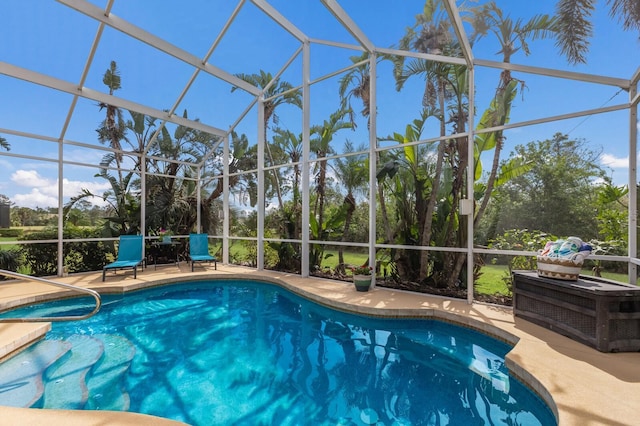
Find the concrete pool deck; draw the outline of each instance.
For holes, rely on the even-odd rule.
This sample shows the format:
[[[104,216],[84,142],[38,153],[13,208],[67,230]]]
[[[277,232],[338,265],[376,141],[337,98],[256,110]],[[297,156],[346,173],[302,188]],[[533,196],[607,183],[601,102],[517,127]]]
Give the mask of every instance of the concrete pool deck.
[[[132,271],[108,273],[106,281],[102,282],[101,272],[73,275],[53,280],[110,293],[135,290],[153,285],[197,279],[240,278],[264,280],[279,284],[317,302],[340,309],[383,316],[417,316],[432,317],[475,328],[515,344],[514,349],[507,355],[506,363],[510,371],[526,383],[548,402],[562,425],[587,426],[591,425],[634,426],[640,425],[640,353],[603,353],[522,319],[514,317],[511,308],[481,304],[468,304],[462,301],[380,288],[376,288],[366,293],[356,292],[350,283],[314,278],[302,278],[296,275],[218,264],[218,271],[198,265],[193,273],[185,262],[178,265],[164,265],[138,272],[138,279],[133,279]],[[48,426],[137,425],[177,425],[182,423],[154,417],[121,412],[24,409],[0,407],[1,424],[42,424],[46,422]],[[0,281],[0,308],[47,299],[66,291],[31,281]],[[0,358],[4,358],[43,336],[49,329],[48,323],[0,323]]]

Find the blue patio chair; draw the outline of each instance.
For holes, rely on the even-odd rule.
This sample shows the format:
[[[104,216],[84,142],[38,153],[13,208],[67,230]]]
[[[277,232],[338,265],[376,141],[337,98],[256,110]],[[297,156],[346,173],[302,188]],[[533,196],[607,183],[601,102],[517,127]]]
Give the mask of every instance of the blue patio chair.
[[[139,235],[121,235],[119,241],[117,260],[103,267],[103,272],[102,281],[105,281],[106,271],[110,269],[116,270],[132,268],[134,272],[134,279],[137,278],[137,268],[140,264],[144,269],[144,261],[142,253],[143,241],[143,236]]]
[[[208,234],[193,234],[193,233],[189,235],[189,253],[191,264],[192,273],[194,270],[194,266],[195,262],[213,262],[215,271],[217,268],[217,258],[209,254],[208,239]]]

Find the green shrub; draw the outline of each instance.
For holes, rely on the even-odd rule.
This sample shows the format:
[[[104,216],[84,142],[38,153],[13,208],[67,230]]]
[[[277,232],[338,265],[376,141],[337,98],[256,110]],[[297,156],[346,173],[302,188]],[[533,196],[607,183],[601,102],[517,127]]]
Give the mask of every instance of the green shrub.
[[[489,248],[504,250],[531,251],[536,252],[544,248],[547,242],[557,240],[557,237],[544,232],[535,230],[531,231],[524,229],[514,229],[505,231],[502,235],[498,236],[489,243]],[[496,265],[509,265],[502,279],[508,289],[510,294],[512,290],[512,270],[533,270],[537,268],[537,256],[520,256],[494,255],[490,263]]]
[[[21,237],[23,234],[23,230],[19,228],[2,228],[4,229],[0,229],[0,237],[4,237],[13,238]]]
[[[9,250],[0,250],[0,269],[16,272],[20,266],[21,258],[20,249],[11,249]],[[0,274],[0,280],[8,279],[9,278]]]
[[[614,240],[604,241],[593,239],[587,242],[592,248],[592,255],[612,255],[625,256],[627,253],[627,243],[623,240]],[[601,271],[606,271],[623,274],[627,272],[627,264],[624,262],[616,262],[591,259],[587,257],[588,264],[592,266],[592,270],[597,277]]]
[[[64,263],[70,273],[100,270],[107,262],[107,255],[113,252],[113,243],[74,241],[63,244],[64,256]],[[38,243],[21,246],[25,259],[25,265],[32,270],[34,275],[39,276],[53,275],[57,274],[57,243]],[[70,239],[96,238],[101,237],[101,228],[86,228],[66,227],[63,233],[63,238]],[[41,231],[28,234],[28,240],[56,240],[58,236],[55,227]],[[27,239],[26,236],[19,239]]]

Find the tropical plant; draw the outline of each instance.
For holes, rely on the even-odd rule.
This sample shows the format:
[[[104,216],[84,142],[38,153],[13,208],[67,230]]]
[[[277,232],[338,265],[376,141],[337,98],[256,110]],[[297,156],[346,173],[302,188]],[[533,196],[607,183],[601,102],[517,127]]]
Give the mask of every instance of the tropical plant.
[[[114,151],[103,158],[102,163],[108,165],[113,161],[115,162],[119,180],[122,180],[121,170],[121,166],[123,159],[123,155],[121,141],[125,138],[126,126],[123,118],[121,109],[115,106],[101,102],[97,105],[99,105],[100,110],[105,109],[106,116],[101,125],[97,130],[99,142],[107,145]],[[121,77],[115,61],[111,61],[110,66],[105,72],[103,76],[103,83],[109,88],[109,95],[113,95],[113,93],[121,88]]]
[[[323,229],[324,209],[324,205],[326,196],[327,174],[327,162],[326,157],[335,152],[331,144],[335,136],[340,130],[347,129],[353,129],[352,124],[344,118],[350,113],[345,109],[340,109],[330,115],[329,119],[324,121],[322,125],[316,125],[311,128],[310,150],[315,156],[316,162],[313,170],[316,188],[316,199],[312,215],[317,218],[318,224],[318,228]]]
[[[6,139],[0,136],[0,148],[2,148],[8,151],[10,151],[10,145]]]
[[[139,176],[132,171],[124,172],[122,168],[125,153],[122,149],[122,142],[125,138],[127,126],[123,118],[121,109],[105,103],[99,103],[100,110],[105,109],[106,116],[97,130],[99,143],[108,145],[113,151],[104,155],[100,163],[100,171],[95,176],[106,180],[110,185],[111,189],[100,195],[84,189],[78,195],[71,197],[69,202],[64,206],[63,212],[67,219],[75,205],[93,197],[101,198],[109,204],[111,210],[104,223],[103,236],[115,236],[123,234],[135,233],[140,230],[140,183]],[[103,83],[108,87],[110,95],[121,88],[121,77],[115,61],[111,61],[110,66],[103,75]],[[134,159],[137,163],[139,169],[139,157],[134,155]],[[115,169],[115,176],[110,172]],[[137,152],[142,153],[142,149]]]
[[[344,152],[346,156],[336,160],[333,169],[341,183],[344,187],[346,194],[343,201],[343,205],[346,209],[346,214],[341,242],[349,241],[351,222],[357,206],[356,201],[355,194],[366,190],[369,176],[368,158],[361,154],[349,155],[354,152],[353,144],[348,139],[345,143]],[[343,246],[339,246],[338,251],[338,271],[344,274],[344,250]],[[356,151],[360,152],[365,151],[366,147],[360,144]]]
[[[276,114],[276,110],[279,106],[287,104],[296,106],[302,109],[302,93],[300,89],[294,89],[290,83],[275,78],[269,73],[261,69],[259,74],[236,74],[237,77],[263,90],[262,97],[264,100],[264,136],[266,151],[270,165],[277,165],[269,143],[267,143],[267,130],[271,121],[277,125],[279,120]],[[280,178],[277,169],[271,169],[269,173],[272,179],[271,184],[276,193],[279,207],[282,208],[284,204],[280,184]],[[234,86],[231,90],[234,91],[238,88]]]
[[[11,249],[7,250],[0,250],[0,269],[16,272],[21,263],[22,257],[21,253],[19,249]],[[0,274],[0,280],[4,280],[8,278]]]
[[[359,56],[353,56],[349,59],[354,63],[354,67],[344,74],[339,81],[339,93],[341,100],[341,109],[349,110],[349,119],[353,127],[357,127],[352,106],[351,99],[354,98],[361,100],[363,107],[360,114],[367,119],[370,115],[371,106],[370,101],[370,75],[369,52],[364,52]]]
[[[400,91],[408,79],[417,75],[424,77],[423,106],[428,115],[438,118],[440,127],[440,140],[427,174],[421,167],[407,169],[413,176],[417,231],[410,227],[405,229],[415,236],[418,245],[465,246],[467,237],[465,222],[469,217],[459,215],[459,201],[466,197],[467,137],[445,138],[449,132],[454,135],[465,132],[467,121],[468,74],[464,66],[415,58],[398,57],[394,61],[396,88]],[[498,168],[503,136],[500,132],[492,132],[491,128],[507,123],[511,104],[516,94],[518,81],[506,69],[500,76],[495,97],[487,111],[483,114],[478,130],[489,130],[478,135],[474,141],[476,163],[472,179],[478,180],[484,177],[479,159],[482,152],[493,150],[495,156],[485,184],[477,187],[481,190],[478,200],[482,202],[474,217],[476,223],[480,220],[494,188],[511,174],[522,173],[522,164],[514,163],[512,169]],[[520,50],[529,54],[528,39],[544,38],[555,33],[554,20],[545,15],[535,16],[525,23],[512,20],[491,2],[481,6],[461,9],[473,27],[472,43],[491,32],[499,39],[504,62],[509,62],[513,54]],[[461,57],[462,51],[451,31],[450,24],[438,1],[428,0],[422,14],[417,16],[415,26],[408,29],[400,44],[401,49],[414,49],[420,52]],[[438,286],[453,287],[460,281],[466,255],[454,252],[434,252],[422,250],[419,261],[411,261],[404,268],[397,266],[401,276],[409,271],[418,271],[418,276]],[[411,164],[412,154],[405,149],[405,161]],[[387,163],[377,175],[388,175]]]
[[[586,56],[589,46],[589,39],[593,34],[592,14],[595,9],[596,0],[558,0],[556,6],[556,14],[558,18],[558,24],[559,32],[556,44],[567,57],[571,63],[586,63]],[[640,3],[636,0],[607,0],[606,4],[610,7],[610,15],[622,22],[623,30],[640,30]]]
[[[294,171],[292,173],[288,173],[284,176],[286,184],[283,183],[283,187],[292,192],[292,199],[291,203],[285,203],[285,209],[290,209],[290,224],[284,234],[286,238],[295,239],[300,238],[301,230],[301,215],[302,211],[300,182],[301,182],[301,162],[303,150],[303,143],[302,134],[295,135],[292,131],[278,128],[274,129],[273,145],[275,149],[281,152],[289,161],[292,166],[288,167]]]

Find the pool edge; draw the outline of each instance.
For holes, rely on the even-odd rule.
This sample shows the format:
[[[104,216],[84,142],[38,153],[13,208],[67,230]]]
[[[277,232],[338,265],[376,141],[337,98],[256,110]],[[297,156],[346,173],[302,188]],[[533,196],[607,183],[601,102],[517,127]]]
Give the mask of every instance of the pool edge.
[[[143,288],[185,281],[220,279],[247,279],[273,283],[318,303],[351,312],[368,314],[416,315],[436,318],[477,329],[498,338],[517,339],[517,343],[507,357],[507,366],[516,377],[536,392],[551,409],[560,425],[608,424],[635,425],[640,398],[637,387],[640,382],[640,353],[603,354],[555,333],[513,316],[511,309],[493,305],[469,304],[464,301],[379,288],[365,293],[357,292],[348,283],[317,278],[303,278],[298,275],[218,264],[218,271],[204,269],[191,273],[188,268],[175,269],[170,268],[138,274],[138,280],[125,276],[102,283],[98,273],[75,274],[66,281],[92,288],[102,293],[124,293]],[[5,301],[0,293],[0,304]]]

